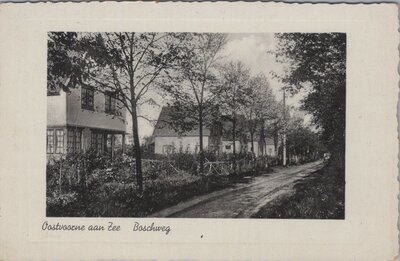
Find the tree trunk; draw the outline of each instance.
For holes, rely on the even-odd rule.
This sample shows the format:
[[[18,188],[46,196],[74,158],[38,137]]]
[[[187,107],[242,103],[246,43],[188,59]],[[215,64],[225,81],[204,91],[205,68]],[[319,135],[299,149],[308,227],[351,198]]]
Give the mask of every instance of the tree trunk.
[[[200,174],[204,174],[204,163],[203,144],[203,110],[202,106],[200,106],[199,113],[199,148],[199,170]]]
[[[133,104],[132,109],[132,131],[134,142],[134,149],[136,165],[136,178],[139,192],[142,193],[143,191],[143,178],[141,160],[141,153],[139,136],[138,129],[138,122],[137,117],[136,104]]]
[[[132,121],[132,132],[134,144],[135,163],[136,167],[136,179],[139,193],[143,193],[143,178],[142,167],[140,142],[139,137],[138,128],[137,107],[137,103],[135,94],[134,79],[134,73],[135,72],[131,71],[129,76],[130,78],[131,111]]]
[[[261,154],[263,157],[266,153],[265,151],[266,149],[265,132],[264,121],[261,121],[260,135],[259,140],[259,146],[261,149]]]
[[[250,132],[251,146],[251,151],[253,155],[255,154],[254,151],[254,136],[253,131]]]

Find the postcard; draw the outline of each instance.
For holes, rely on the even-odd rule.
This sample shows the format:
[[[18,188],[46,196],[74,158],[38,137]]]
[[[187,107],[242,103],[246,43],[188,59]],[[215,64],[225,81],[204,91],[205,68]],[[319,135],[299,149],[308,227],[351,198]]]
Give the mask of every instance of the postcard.
[[[398,141],[396,112],[398,92],[398,10],[395,4],[352,5],[260,3],[162,3],[95,2],[75,3],[0,4],[0,93],[3,150],[0,172],[0,260],[315,260],[394,260],[398,252],[398,167]]]

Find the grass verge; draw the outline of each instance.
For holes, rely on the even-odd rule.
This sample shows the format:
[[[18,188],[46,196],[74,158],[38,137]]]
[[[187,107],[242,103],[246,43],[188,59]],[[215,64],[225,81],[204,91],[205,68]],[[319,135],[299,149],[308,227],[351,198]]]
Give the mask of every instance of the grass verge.
[[[345,207],[344,203],[345,197],[345,179],[344,170],[338,167],[332,162],[326,165],[321,169],[305,177],[297,182],[293,187],[292,192],[277,198],[260,209],[252,218],[307,219],[344,219],[345,211]]]

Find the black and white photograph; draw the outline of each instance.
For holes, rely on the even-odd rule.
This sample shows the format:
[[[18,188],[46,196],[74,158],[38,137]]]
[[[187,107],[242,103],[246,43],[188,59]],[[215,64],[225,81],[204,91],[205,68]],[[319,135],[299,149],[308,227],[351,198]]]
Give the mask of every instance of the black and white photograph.
[[[398,260],[399,184],[399,138],[398,131],[399,57],[398,6],[394,4],[295,4],[272,2],[100,2],[37,3],[5,4],[0,6],[0,98],[2,160],[0,171],[0,260],[299,260]]]
[[[317,33],[259,33],[117,32],[73,32],[51,31],[47,38],[46,217],[137,217],[295,219],[345,219],[346,55],[346,33],[333,32]]]

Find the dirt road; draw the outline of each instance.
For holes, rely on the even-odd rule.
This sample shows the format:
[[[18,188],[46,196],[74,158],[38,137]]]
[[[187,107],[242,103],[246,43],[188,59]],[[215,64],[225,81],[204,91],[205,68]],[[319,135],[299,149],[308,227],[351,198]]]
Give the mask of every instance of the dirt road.
[[[189,201],[181,203],[177,205],[151,215],[153,217],[171,217],[194,218],[247,218],[258,212],[261,207],[282,194],[290,192],[295,181],[317,170],[323,166],[322,161],[318,161],[302,165],[283,168],[276,168],[272,173],[264,174],[256,177],[247,184],[237,184],[235,187],[218,191],[205,195],[197,197]]]

